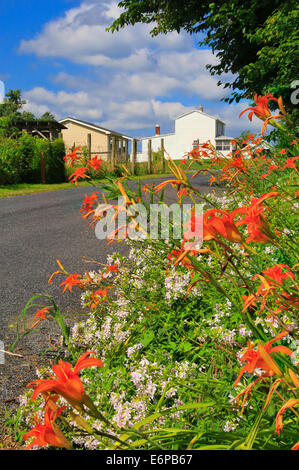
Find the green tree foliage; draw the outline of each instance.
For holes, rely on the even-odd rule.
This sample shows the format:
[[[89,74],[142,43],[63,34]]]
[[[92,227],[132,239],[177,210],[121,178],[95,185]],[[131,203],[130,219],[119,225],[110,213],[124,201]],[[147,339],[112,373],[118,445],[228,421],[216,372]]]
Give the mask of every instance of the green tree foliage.
[[[6,94],[2,104],[0,104],[0,117],[9,117],[13,118],[24,119],[25,121],[29,121],[36,120],[36,116],[32,113],[28,111],[22,111],[22,108],[26,101],[22,99],[22,94],[20,89],[14,90],[10,89]],[[55,121],[55,116],[47,110],[39,119],[45,121]]]
[[[125,10],[114,22],[109,29],[112,33],[127,25],[133,25],[137,23],[153,23],[152,35],[184,30],[192,34],[202,33],[205,35],[198,45],[210,47],[218,59],[218,65],[207,65],[212,75],[219,75],[229,72],[234,75],[231,81],[225,83],[224,87],[230,89],[231,94],[224,99],[228,102],[239,101],[243,98],[251,98],[255,92],[259,95],[270,93],[283,96],[286,105],[291,112],[294,107],[290,100],[291,84],[297,77],[298,68],[297,64],[298,36],[297,28],[298,20],[298,3],[294,0],[219,0],[212,2],[208,0],[121,0],[118,5]]]
[[[47,112],[44,113],[40,118],[41,121],[55,121],[55,116],[51,113],[47,111]]]
[[[17,89],[19,90],[9,90],[9,91],[5,96],[3,103],[0,104],[0,117],[8,116],[13,115],[19,114],[19,111],[26,102],[22,100],[21,95],[21,90]]]

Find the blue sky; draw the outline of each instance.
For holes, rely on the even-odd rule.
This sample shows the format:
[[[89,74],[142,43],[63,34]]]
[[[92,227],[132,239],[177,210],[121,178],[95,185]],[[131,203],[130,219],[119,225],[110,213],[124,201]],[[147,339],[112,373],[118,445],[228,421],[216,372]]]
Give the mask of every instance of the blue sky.
[[[108,128],[136,137],[153,135],[155,125],[160,124],[162,133],[172,132],[174,118],[201,105],[208,114],[218,116],[227,123],[226,134],[233,137],[238,136],[242,130],[258,131],[261,122],[255,120],[250,124],[245,114],[238,120],[238,115],[247,106],[246,102],[229,105],[220,101],[228,92],[217,85],[218,78],[211,77],[204,65],[218,62],[211,50],[196,48],[196,38],[184,33],[173,33],[153,38],[149,35],[150,25],[134,25],[114,34],[104,31],[120,13],[116,0],[53,0],[49,1],[31,0],[0,0],[0,22],[1,54],[0,79],[4,82],[6,91],[19,88],[27,102],[24,108],[38,116],[49,110],[59,119],[70,116],[96,123]]]

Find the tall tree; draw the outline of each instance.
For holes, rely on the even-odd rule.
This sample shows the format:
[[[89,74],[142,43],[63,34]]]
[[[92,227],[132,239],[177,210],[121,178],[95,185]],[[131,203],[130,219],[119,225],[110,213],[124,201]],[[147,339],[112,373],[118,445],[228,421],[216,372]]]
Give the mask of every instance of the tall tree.
[[[234,77],[230,83],[223,84],[232,92],[224,100],[229,102],[238,101],[243,98],[251,98],[254,93],[261,95],[268,93],[282,95],[290,111],[293,107],[290,97],[292,92],[291,85],[298,75],[297,57],[299,39],[297,26],[299,17],[298,1],[292,0],[214,0],[183,0],[121,0],[118,5],[124,10],[108,29],[113,32],[128,25],[133,25],[137,23],[153,23],[152,35],[184,30],[191,34],[204,33],[204,38],[199,42],[200,46],[209,46],[218,58],[218,65],[206,65],[213,75],[220,75],[227,72],[233,73]]]
[[[19,111],[26,102],[26,101],[22,100],[21,94],[21,90],[17,89],[19,90],[10,90],[7,92],[3,101],[4,102],[0,104],[0,117],[7,116],[15,114],[20,114]]]
[[[47,111],[47,112],[44,113],[40,118],[40,120],[47,121],[55,121],[55,116],[51,113]]]

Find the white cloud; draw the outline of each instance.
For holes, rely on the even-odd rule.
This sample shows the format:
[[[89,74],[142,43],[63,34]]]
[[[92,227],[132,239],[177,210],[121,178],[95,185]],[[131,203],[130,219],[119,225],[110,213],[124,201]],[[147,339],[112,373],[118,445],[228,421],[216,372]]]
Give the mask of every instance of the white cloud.
[[[139,49],[152,48],[159,50],[185,50],[192,45],[192,39],[185,34],[180,35],[174,32],[166,36],[153,38],[149,34],[151,26],[141,24],[127,27],[114,34],[106,31],[119,11],[115,3],[104,2],[90,3],[83,2],[79,7],[67,11],[63,17],[46,24],[42,32],[33,39],[29,40],[22,40],[18,51],[24,53],[33,53],[41,57],[52,57],[65,58],[79,64],[84,64],[97,66],[102,65],[115,67],[123,59],[139,56]]]
[[[121,12],[115,0],[82,0],[80,6],[67,10],[63,16],[47,23],[37,36],[29,40],[22,40],[19,49],[21,53],[34,54],[43,58],[48,57],[61,64],[65,59],[82,67],[79,74],[67,73],[63,70],[51,78],[52,82],[62,90],[54,92],[42,87],[36,87],[24,93],[28,109],[42,112],[47,107],[58,119],[70,115],[79,118],[100,122],[104,126],[118,130],[148,129],[151,131],[156,122],[165,127],[166,132],[173,127],[173,119],[178,115],[190,110],[193,106],[186,106],[183,102],[186,97],[195,101],[194,107],[203,102],[211,101],[218,103],[225,93],[222,87],[217,86],[218,79],[210,75],[206,68],[206,63],[215,64],[217,60],[210,50],[195,49],[194,38],[186,33],[177,34],[176,32],[151,38],[150,32],[152,25],[137,24],[133,27],[127,27],[113,34],[105,30]],[[229,110],[226,113],[232,127],[236,125]]]
[[[103,114],[101,105],[101,101],[96,99],[95,96],[92,101],[91,98],[86,92],[81,92],[69,93],[62,91],[55,93],[39,86],[33,89],[24,93],[24,97],[27,102],[23,109],[34,112],[38,115],[42,114],[46,111],[49,110],[54,113],[57,118],[61,118],[67,115],[77,116],[78,118],[82,115],[86,117],[86,118],[97,119],[101,118]]]

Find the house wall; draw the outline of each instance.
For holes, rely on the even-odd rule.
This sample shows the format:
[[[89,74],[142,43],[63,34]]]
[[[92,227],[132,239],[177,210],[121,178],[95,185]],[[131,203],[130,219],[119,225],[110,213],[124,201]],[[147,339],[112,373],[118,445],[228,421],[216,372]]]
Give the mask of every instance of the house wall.
[[[211,118],[204,114],[198,112],[194,112],[180,118],[175,121],[175,132],[178,137],[178,144],[181,153],[186,153],[192,150],[192,145],[193,141],[198,139],[199,143],[203,143],[210,139],[214,144],[215,132],[215,119]]]
[[[67,121],[63,123],[67,129],[62,129],[62,135],[67,151],[74,146],[87,146],[87,135],[91,133],[91,152],[102,153],[107,153],[108,147],[108,138],[107,134],[91,129],[73,122]]]
[[[152,151],[158,151],[161,147],[161,138],[164,138],[164,147],[166,151],[173,159],[177,159],[181,158],[192,150],[193,141],[198,139],[200,144],[210,140],[215,146],[216,121],[208,116],[198,112],[193,112],[175,120],[175,134],[161,135],[151,137],[152,143]],[[137,161],[147,161],[148,143],[148,139],[142,139],[142,152],[137,155]]]

